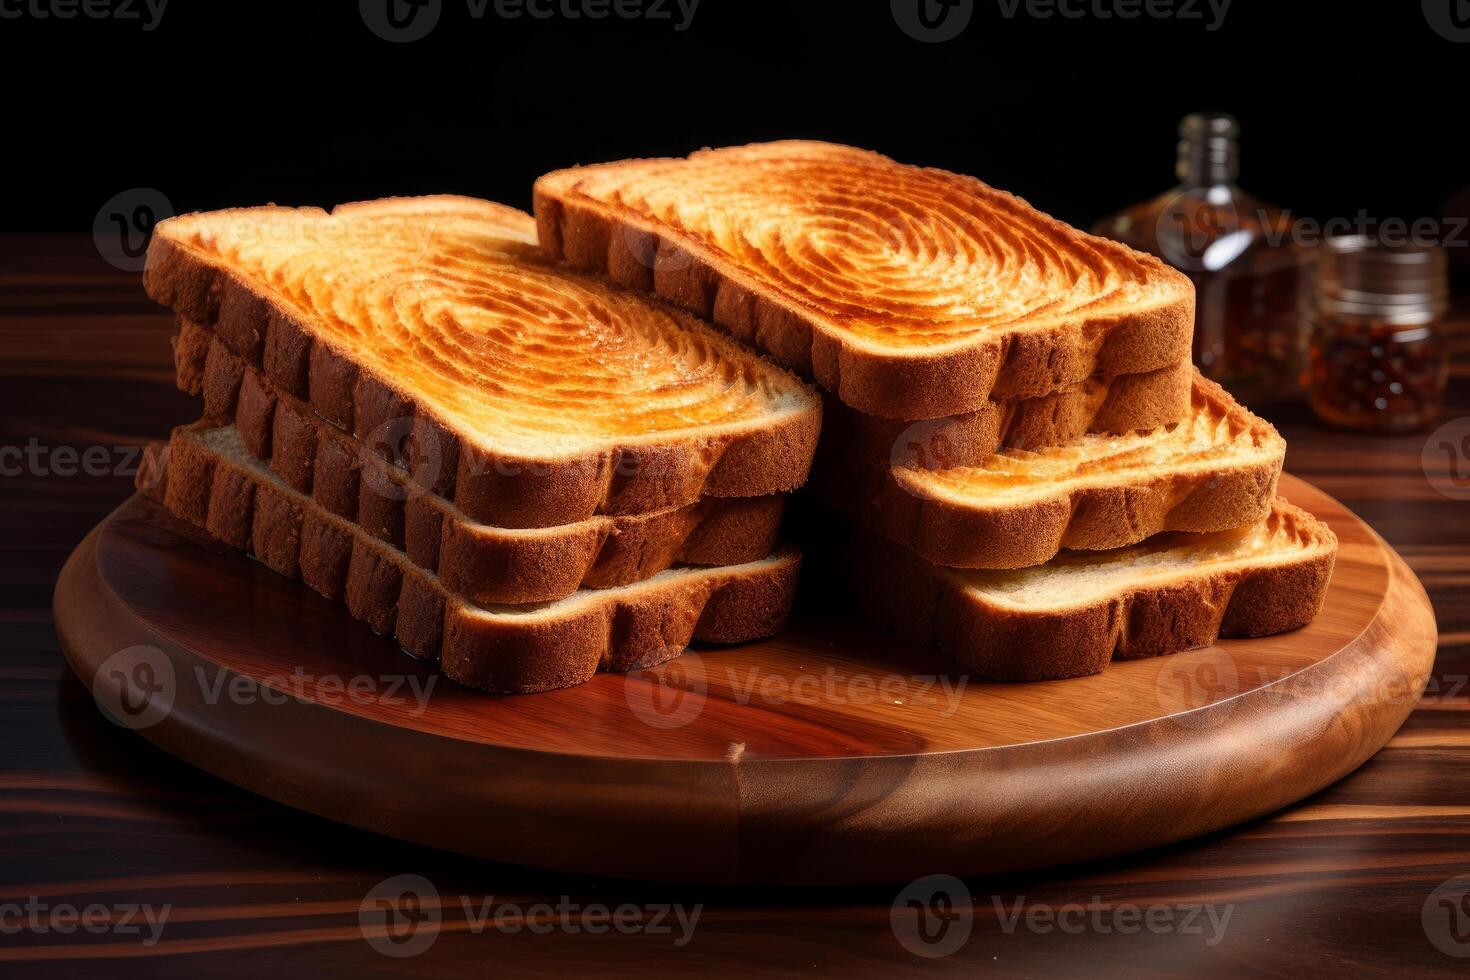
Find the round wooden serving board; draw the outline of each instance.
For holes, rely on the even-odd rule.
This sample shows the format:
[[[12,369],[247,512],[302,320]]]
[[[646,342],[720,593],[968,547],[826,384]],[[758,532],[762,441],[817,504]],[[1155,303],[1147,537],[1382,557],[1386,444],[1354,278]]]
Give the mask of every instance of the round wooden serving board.
[[[72,555],[56,587],[55,620],[71,666],[114,717],[177,756],[242,786],[310,812],[401,838],[499,860],[578,872],[673,880],[813,883],[899,882],[932,872],[977,874],[1076,861],[1143,848],[1208,832],[1287,805],[1351,772],[1389,739],[1417,701],[1433,660],[1437,633],[1426,595],[1403,561],[1345,507],[1301,481],[1285,477],[1282,494],[1330,523],[1342,544],[1325,608],[1312,625],[1291,634],[1115,665],[1096,677],[1021,685],[986,684],[969,679],[937,655],[829,615],[799,614],[779,638],[743,647],[700,649],[658,669],[543,694],[499,698],[457,687],[304,586],[205,542],[142,497],[131,499],[94,530]]]

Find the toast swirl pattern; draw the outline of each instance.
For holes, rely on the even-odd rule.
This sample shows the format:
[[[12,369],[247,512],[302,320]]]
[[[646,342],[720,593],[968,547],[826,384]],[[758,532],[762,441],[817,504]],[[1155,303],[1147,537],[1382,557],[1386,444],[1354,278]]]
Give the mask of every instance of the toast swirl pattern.
[[[1210,645],[1221,637],[1258,637],[1285,632],[1309,623],[1321,609],[1336,558],[1337,538],[1325,524],[1281,498],[1276,498],[1263,518],[1244,527],[1210,534],[1166,533],[1127,549],[1097,553],[1066,553],[1041,566],[1013,571],[960,571],[940,568],[872,532],[857,532],[855,543],[856,560],[848,562],[863,606],[884,625],[922,643],[937,642],[943,651],[987,679],[1032,682],[1101,672],[1111,660],[1152,657]]]
[[[151,451],[137,477],[140,490],[223,543],[249,551],[275,572],[298,579],[325,596],[345,602],[351,615],[394,637],[412,654],[440,662],[443,673],[454,681],[494,693],[524,693],[568,686],[589,680],[598,670],[627,672],[678,657],[691,639],[722,643],[745,642],[773,634],[783,626],[794,595],[800,560],[794,549],[780,549],[762,560],[725,568],[671,568],[641,582],[612,589],[582,591],[556,602],[523,606],[478,606],[450,592],[436,576],[412,563],[407,556],[295,491],[250,456],[237,431],[202,423],[176,429],[165,452]]]
[[[285,394],[201,327],[184,320],[174,343],[179,388],[205,397],[205,418],[236,427],[247,450],[295,490],[312,497],[319,505],[405,553],[418,566],[436,573],[446,588],[480,604],[521,604],[557,600],[581,588],[604,588],[639,581],[675,564],[734,565],[764,558],[775,547],[785,496],[704,498],[693,504],[634,515],[596,516],[575,524],[533,529],[500,529],[471,520],[450,502],[416,485],[407,471],[367,449],[354,438],[317,418],[307,405]]]
[[[1042,396],[1092,377],[1155,370],[1188,358],[1193,322],[1194,291],[1188,279],[1155,258],[1080,232],[971,177],[899,164],[877,153],[827,143],[791,141],[703,151],[684,159],[634,160],[553,172],[536,182],[535,206],[542,249],[576,267],[606,272],[618,283],[657,291],[806,373],[857,410],[890,418],[923,419],[974,411],[986,400]]]
[[[472,199],[441,197],[381,201],[341,206],[330,214],[314,209],[259,208],[182,216],[159,224],[150,248],[144,282],[152,297],[216,331],[232,349],[328,421],[362,438],[399,419],[413,429],[410,467],[474,518],[509,528],[569,524],[599,514],[629,514],[688,504],[702,496],[758,496],[791,489],[804,482],[821,420],[816,395],[794,378],[681,312],[548,265],[535,252],[534,223],[521,212]]]

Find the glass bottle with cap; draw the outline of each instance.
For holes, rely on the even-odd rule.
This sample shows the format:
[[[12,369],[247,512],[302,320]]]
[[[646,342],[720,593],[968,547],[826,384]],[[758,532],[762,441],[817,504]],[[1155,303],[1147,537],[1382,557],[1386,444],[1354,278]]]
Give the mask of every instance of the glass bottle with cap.
[[[1189,275],[1196,285],[1194,360],[1204,375],[1220,382],[1245,403],[1257,407],[1300,397],[1307,342],[1298,314],[1302,252],[1292,237],[1289,217],[1279,209],[1238,188],[1240,127],[1233,117],[1218,112],[1189,114],[1180,124],[1176,174],[1180,183],[1162,195],[1109,216],[1096,224],[1093,231],[1157,256]]]
[[[1304,319],[1311,325],[1309,397],[1315,415],[1332,425],[1361,431],[1412,432],[1432,426],[1442,412],[1448,365],[1438,328],[1449,307],[1445,250],[1437,245],[1356,235],[1326,239],[1316,251],[1315,288],[1304,292]]]

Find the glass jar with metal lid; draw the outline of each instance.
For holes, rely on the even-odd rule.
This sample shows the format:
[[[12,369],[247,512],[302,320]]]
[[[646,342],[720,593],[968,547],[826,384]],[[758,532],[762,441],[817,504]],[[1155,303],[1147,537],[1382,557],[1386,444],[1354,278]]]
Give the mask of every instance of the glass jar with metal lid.
[[[1304,313],[1311,324],[1309,396],[1315,414],[1330,425],[1363,431],[1406,432],[1429,428],[1442,412],[1447,366],[1438,326],[1449,308],[1445,254],[1438,245],[1361,236],[1327,238],[1316,250],[1314,285],[1304,296]]]

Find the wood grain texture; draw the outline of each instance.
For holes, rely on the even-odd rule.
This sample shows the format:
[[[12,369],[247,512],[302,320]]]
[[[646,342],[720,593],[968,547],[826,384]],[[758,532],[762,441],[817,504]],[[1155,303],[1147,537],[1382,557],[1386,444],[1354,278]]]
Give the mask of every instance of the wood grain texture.
[[[1396,547],[1430,594],[1442,634],[1427,694],[1394,739],[1355,773],[1286,810],[1230,830],[1137,854],[1046,871],[969,878],[974,920],[968,941],[946,958],[922,959],[899,942],[891,925],[894,887],[783,889],[642,884],[534,871],[405,844],[303,814],[209,777],[107,721],[62,661],[50,614],[52,587],[68,554],[90,529],[132,493],[129,471],[72,474],[30,465],[3,479],[0,680],[8,750],[0,761],[0,900],[33,895],[48,902],[171,903],[174,912],[159,944],[143,947],[137,936],[18,933],[0,943],[6,976],[187,975],[464,976],[492,968],[512,976],[595,971],[601,975],[964,975],[1315,974],[1328,970],[1373,976],[1460,976],[1466,961],[1445,956],[1426,936],[1420,913],[1436,886],[1470,870],[1470,783],[1456,775],[1470,764],[1470,528],[1464,500],[1442,496],[1427,484],[1420,459],[1425,435],[1373,439],[1325,431],[1303,417],[1273,417],[1291,444],[1287,467],[1340,499]],[[172,389],[168,318],[153,311],[132,274],[112,270],[97,258],[88,235],[0,239],[0,367],[8,402],[0,418],[0,446],[133,447],[197,416],[197,403]],[[703,903],[693,940],[676,948],[671,935],[473,930],[465,909],[491,897],[499,908],[539,903]],[[1072,903],[1217,903],[1234,911],[1222,942],[1179,931],[1063,934],[1008,927],[1005,914],[1019,900],[1028,909]],[[439,889],[444,919],[434,946],[411,960],[390,959],[364,941],[357,913],[365,894],[389,875],[422,874]],[[1470,320],[1460,317],[1447,420],[1470,415]]]
[[[1436,629],[1423,589],[1380,539],[1331,499],[1288,477],[1282,492],[1334,527],[1340,554],[1322,613],[1303,629],[1264,639],[1228,641],[1177,656],[1118,662],[1094,677],[1025,685],[981,683],[913,647],[810,612],[773,640],[705,651],[631,675],[602,675],[575,687],[530,697],[487,697],[453,685],[395,651],[391,641],[355,642],[343,611],[283,577],[227,554],[147,500],[126,502],[79,546],[56,587],[55,620],[69,663],[105,706],[136,697],[141,676],[166,712],[140,729],[149,740],[216,775],[313,813],[446,849],[573,872],[693,882],[898,883],[929,873],[993,873],[1101,857],[1213,831],[1300,799],[1356,767],[1391,737],[1418,698],[1433,659]],[[270,687],[293,695],[280,701],[256,693]],[[409,698],[405,670],[426,694]],[[344,680],[363,689],[344,698]]]

